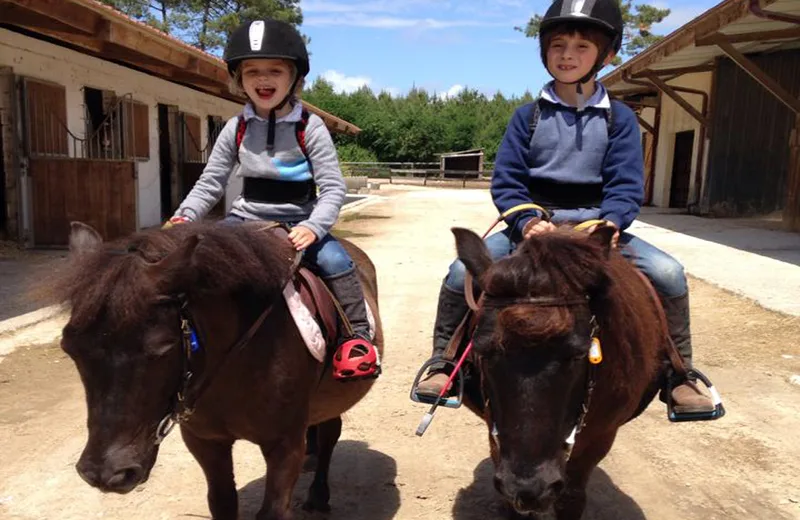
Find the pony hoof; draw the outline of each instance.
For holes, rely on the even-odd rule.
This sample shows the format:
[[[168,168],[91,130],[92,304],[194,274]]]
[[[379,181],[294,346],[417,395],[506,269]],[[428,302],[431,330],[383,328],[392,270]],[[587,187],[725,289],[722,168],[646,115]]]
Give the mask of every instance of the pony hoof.
[[[313,499],[309,499],[303,503],[302,508],[304,511],[311,512],[315,512],[328,513],[332,510],[328,503],[319,503]]]

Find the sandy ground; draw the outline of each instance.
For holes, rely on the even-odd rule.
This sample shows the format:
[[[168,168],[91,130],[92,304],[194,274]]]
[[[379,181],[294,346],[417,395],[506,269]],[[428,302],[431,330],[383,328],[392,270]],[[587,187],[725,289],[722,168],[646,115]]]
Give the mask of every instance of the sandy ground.
[[[385,372],[369,396],[348,414],[332,466],[332,520],[444,519],[475,520],[501,517],[491,481],[492,472],[484,426],[466,410],[441,410],[424,438],[413,435],[424,408],[408,401],[409,387],[416,370],[428,355],[438,286],[455,251],[449,227],[457,224],[482,232],[494,215],[486,191],[439,190],[393,187],[383,201],[362,207],[359,218],[347,217],[338,228],[367,251],[378,266],[381,310],[387,339]],[[800,519],[800,446],[794,432],[800,430],[800,386],[790,382],[791,375],[800,373],[800,321],[764,309],[711,285],[691,280],[697,361],[722,392],[729,415],[714,423],[670,424],[660,403],[654,403],[642,417],[622,429],[615,446],[593,475],[585,518],[597,520],[682,519]],[[176,434],[167,439],[148,483],[126,496],[105,495],[87,486],[73,470],[86,438],[83,391],[71,362],[58,348],[59,318],[0,341],[13,343],[18,349],[0,362],[0,519],[155,519],[208,518],[204,477]],[[261,504],[264,464],[258,449],[242,442],[234,450],[242,518],[252,518]],[[302,476],[294,502],[298,506],[311,477]],[[298,510],[295,518],[322,518]]]

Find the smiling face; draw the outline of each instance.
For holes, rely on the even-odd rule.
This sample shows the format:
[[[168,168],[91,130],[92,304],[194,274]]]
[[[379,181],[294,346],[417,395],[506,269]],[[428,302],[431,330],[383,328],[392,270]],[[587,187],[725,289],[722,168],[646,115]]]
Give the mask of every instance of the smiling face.
[[[578,33],[568,34],[564,33],[553,37],[550,41],[547,53],[547,67],[549,71],[557,81],[567,84],[577,82],[591,71],[597,60],[599,50],[596,44]]]
[[[285,60],[275,59],[249,59],[243,61],[240,67],[241,86],[253,104],[256,111],[261,117],[267,117],[270,111],[276,108],[288,95],[294,79],[295,69],[291,63]]]

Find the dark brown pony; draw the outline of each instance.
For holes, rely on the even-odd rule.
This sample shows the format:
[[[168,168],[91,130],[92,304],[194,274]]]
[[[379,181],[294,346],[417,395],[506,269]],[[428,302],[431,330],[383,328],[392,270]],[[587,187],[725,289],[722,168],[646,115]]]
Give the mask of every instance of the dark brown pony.
[[[653,399],[665,376],[666,332],[649,288],[630,263],[609,246],[614,229],[602,227],[590,235],[561,230],[524,241],[513,255],[493,263],[481,239],[469,230],[454,228],[459,257],[484,292],[474,319],[473,349],[468,368],[471,372],[465,392],[466,406],[485,419],[490,431],[491,456],[495,464],[495,487],[512,505],[512,515],[541,513],[554,506],[558,520],[579,520],[586,504],[585,489],[591,472],[610,450],[619,427],[637,416]],[[600,338],[603,358],[599,364],[591,364],[588,359],[592,337]]]
[[[205,472],[210,512],[216,520],[236,520],[238,508],[231,449],[235,440],[244,439],[259,445],[269,467],[263,505],[257,516],[260,520],[290,519],[290,499],[304,460],[306,428],[316,424],[318,467],[305,505],[307,509],[328,510],[328,471],[331,455],[341,431],[341,415],[367,394],[373,381],[342,383],[333,380],[328,366],[316,361],[308,352],[280,294],[292,268],[294,254],[288,242],[264,230],[263,224],[223,225],[187,224],[167,230],[147,231],[110,245],[103,245],[98,234],[88,226],[74,223],[70,244],[73,261],[59,283],[61,299],[71,306],[71,317],[63,332],[62,347],[75,362],[85,389],[88,411],[88,440],[76,468],[86,482],[104,491],[127,493],[146,480],[154,464],[162,434],[160,423],[183,403],[175,396],[182,392],[196,396],[195,410],[179,427],[185,444]],[[376,345],[382,351],[382,334],[378,315],[375,267],[361,250],[342,240],[357,266],[377,327]],[[192,320],[200,348],[187,359],[181,318],[188,316]],[[183,379],[192,372],[188,385]]]

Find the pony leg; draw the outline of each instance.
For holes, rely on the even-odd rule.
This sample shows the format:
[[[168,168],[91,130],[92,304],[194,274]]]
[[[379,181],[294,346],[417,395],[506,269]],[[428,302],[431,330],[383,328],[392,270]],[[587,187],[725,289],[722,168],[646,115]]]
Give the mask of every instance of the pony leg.
[[[306,447],[305,458],[303,466],[303,472],[307,472],[316,471],[318,464],[318,425],[307,427],[306,436]]]
[[[590,476],[593,470],[608,453],[615,440],[617,431],[616,429],[599,438],[592,439],[591,443],[578,457],[573,459],[568,463],[567,470],[566,488],[557,500],[554,506],[557,520],[576,520],[580,519],[584,511],[586,503],[586,487]]]
[[[181,428],[181,432],[185,445],[200,465],[205,475],[207,482],[207,497],[209,509],[214,520],[236,520],[238,516],[238,500],[233,471],[232,450],[233,442],[214,442],[198,438],[193,435],[185,428]]]
[[[341,417],[336,417],[317,426],[317,448],[318,462],[314,479],[310,487],[307,500],[302,507],[306,510],[326,512],[330,511],[329,501],[330,495],[328,481],[329,469],[333,451],[341,434],[342,424]]]
[[[256,516],[257,520],[291,520],[291,514],[290,509],[292,493],[301,472],[304,457],[305,431],[301,430],[295,433],[290,433],[281,441],[269,447],[260,446],[268,467],[266,479],[264,501],[261,509]]]

